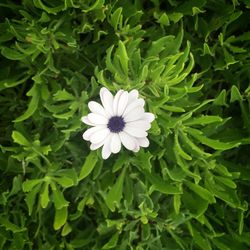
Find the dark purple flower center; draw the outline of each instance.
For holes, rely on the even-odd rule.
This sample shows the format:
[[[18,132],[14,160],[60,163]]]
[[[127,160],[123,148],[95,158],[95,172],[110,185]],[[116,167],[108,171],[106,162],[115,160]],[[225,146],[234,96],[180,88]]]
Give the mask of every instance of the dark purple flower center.
[[[114,116],[109,119],[107,127],[109,128],[111,132],[115,133],[119,133],[119,132],[123,131],[124,127],[125,127],[125,123],[123,117],[119,116]]]

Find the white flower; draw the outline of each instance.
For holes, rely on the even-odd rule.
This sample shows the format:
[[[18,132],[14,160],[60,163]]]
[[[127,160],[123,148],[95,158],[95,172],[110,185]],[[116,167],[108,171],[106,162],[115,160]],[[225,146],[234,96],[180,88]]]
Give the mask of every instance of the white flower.
[[[144,100],[138,97],[139,94],[137,90],[133,90],[129,92],[123,90],[119,90],[114,97],[109,90],[103,87],[100,91],[100,97],[102,105],[91,100],[88,104],[91,113],[81,118],[82,122],[93,127],[86,130],[83,134],[83,139],[91,142],[90,150],[95,150],[103,146],[102,151],[102,155],[103,159],[107,159],[112,153],[117,154],[121,149],[121,143],[126,148],[135,152],[139,151],[140,147],[149,147],[149,142],[147,138],[148,133],[146,131],[150,129],[151,123],[155,118],[153,114],[144,111]]]

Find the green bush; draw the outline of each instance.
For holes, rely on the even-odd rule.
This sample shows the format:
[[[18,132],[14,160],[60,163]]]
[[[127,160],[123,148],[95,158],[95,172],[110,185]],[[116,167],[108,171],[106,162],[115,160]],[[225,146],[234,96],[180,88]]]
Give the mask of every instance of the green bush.
[[[250,233],[249,214],[250,160],[250,2],[246,0],[167,0],[133,0],[124,1],[110,0],[24,0],[20,1],[2,0],[0,4],[0,149],[0,191],[0,249],[145,249],[160,250],[194,249],[246,250],[250,248]],[[135,153],[124,150],[104,161],[101,157],[100,150],[90,151],[88,142],[82,140],[82,134],[88,127],[81,122],[81,117],[88,113],[88,101],[99,100],[99,89],[104,86],[114,93],[120,89],[137,89],[146,102],[146,110],[155,114],[156,118],[149,132],[150,146]]]

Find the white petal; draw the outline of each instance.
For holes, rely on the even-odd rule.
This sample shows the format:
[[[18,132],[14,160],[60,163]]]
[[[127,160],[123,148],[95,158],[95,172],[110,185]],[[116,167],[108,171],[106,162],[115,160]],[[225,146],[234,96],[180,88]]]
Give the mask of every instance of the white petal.
[[[137,138],[137,140],[139,144],[139,146],[144,147],[148,147],[149,145],[149,141],[146,137],[144,138]]]
[[[149,134],[148,133],[141,129],[127,126],[125,126],[124,131],[130,135],[134,137],[139,137],[137,138],[145,137]]]
[[[139,143],[137,141],[136,146],[132,151],[134,152],[138,152],[140,149]]]
[[[121,141],[119,135],[117,133],[113,133],[111,138],[111,142],[110,146],[111,146],[110,148],[112,153],[116,154],[117,153],[121,150]]]
[[[104,126],[95,126],[97,127],[93,127],[86,130],[83,134],[83,139],[88,141],[90,139],[91,135],[92,135],[96,132],[100,130],[103,130],[104,128]]]
[[[124,116],[132,111],[138,107],[143,107],[145,103],[146,102],[142,99],[137,99],[128,105],[127,106],[123,114]]]
[[[108,128],[104,128],[101,130],[99,130],[93,133],[90,137],[90,139],[91,143],[92,143],[96,144],[101,142],[102,141],[110,134],[110,130]]]
[[[120,97],[119,99],[117,113],[118,116],[121,116],[124,112],[127,105],[128,99],[128,92],[126,91],[124,91]]]
[[[113,98],[114,100],[113,96],[107,88],[103,87],[102,87],[100,91],[100,95],[101,101],[106,112],[109,116],[113,116]]]
[[[134,121],[126,123],[126,126],[137,128],[139,128],[146,131],[149,129],[150,129],[151,125],[148,121],[144,120],[138,120]]]
[[[89,113],[87,117],[90,122],[97,125],[101,125],[99,124],[106,125],[108,123],[108,119],[105,117],[101,115],[93,113]]]
[[[136,142],[134,138],[126,133],[127,132],[121,132],[120,131],[119,136],[123,145],[129,150],[134,150],[136,147]]]
[[[113,105],[113,114],[116,115],[117,115],[118,106],[120,97],[124,91],[123,90],[119,90],[116,94],[114,98]]]
[[[129,92],[128,104],[132,103],[132,102],[138,98],[139,94],[140,93],[136,90],[133,90]]]
[[[94,124],[90,122],[88,118],[86,117],[88,116],[85,116],[81,118],[81,121],[86,124],[89,125],[94,126]]]
[[[107,159],[111,154],[110,144],[111,136],[110,134],[106,139],[104,143],[104,145],[102,149],[102,157],[103,159]]]
[[[155,115],[151,113],[147,112],[145,112],[142,117],[141,119],[148,120],[146,121],[151,122],[155,119]]]
[[[142,117],[144,113],[144,109],[143,108],[139,106],[140,107],[138,107],[134,109],[130,112],[128,114],[124,115],[124,120],[126,123],[129,122],[141,119],[141,117]]]
[[[91,112],[94,113],[99,114],[106,117],[107,115],[103,107],[98,103],[94,101],[90,101],[88,104],[88,106]]]
[[[100,142],[95,144],[92,143],[90,146],[91,151],[92,150],[95,150],[99,148],[104,144],[105,140],[104,140]]]

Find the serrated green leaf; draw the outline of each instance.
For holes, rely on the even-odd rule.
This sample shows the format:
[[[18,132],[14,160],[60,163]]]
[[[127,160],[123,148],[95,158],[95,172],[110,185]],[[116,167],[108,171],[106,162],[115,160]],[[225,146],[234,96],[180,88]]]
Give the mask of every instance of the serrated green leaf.
[[[207,157],[211,156],[210,155],[210,154],[205,152],[199,147],[194,143],[192,141],[187,135],[186,133],[181,131],[180,133],[180,137],[182,140],[184,144],[185,142],[186,147],[190,149],[197,154]]]
[[[190,128],[185,129],[195,138],[201,143],[210,147],[216,150],[227,150],[232,148],[237,147],[241,144],[237,142],[222,142],[218,140],[212,139],[209,138],[201,134],[198,130]]]
[[[215,203],[216,200],[215,199],[213,194],[212,194],[206,189],[197,184],[195,184],[191,182],[186,180],[185,183],[186,186],[191,190],[201,197],[202,199],[206,200],[210,203]]]
[[[181,194],[182,192],[181,188],[177,186],[171,185],[165,181],[163,180],[158,176],[156,174],[150,173],[145,170],[144,174],[148,180],[149,180],[152,185],[152,189],[160,192],[166,194]]]
[[[22,188],[22,179],[21,175],[18,175],[14,177],[12,183],[12,188],[8,195],[8,197],[9,197],[18,193]]]
[[[183,158],[187,160],[192,160],[192,157],[185,152],[181,147],[179,143],[178,136],[178,135],[176,132],[174,138],[175,143],[174,146],[174,151],[175,153],[180,155]]]
[[[12,137],[15,143],[19,143],[17,144],[25,146],[27,147],[30,147],[31,145],[31,143],[18,131],[13,131],[12,133]]]
[[[6,218],[1,216],[0,217],[0,222],[1,226],[6,228],[6,230],[8,230],[14,233],[17,233],[22,232],[26,230],[26,228],[22,228],[11,222]]]
[[[44,179],[30,179],[32,180],[27,180],[24,182],[23,183],[22,188],[23,186],[23,191],[26,192],[30,192],[36,185],[40,184],[43,180]]]
[[[116,207],[119,206],[121,198],[122,198],[123,186],[124,179],[126,168],[124,168],[118,178],[116,182],[111,188],[108,193],[105,199],[105,202],[110,210],[113,212],[114,212]]]
[[[40,190],[40,188],[41,184],[37,185],[26,195],[25,201],[28,207],[29,215],[29,217],[32,213],[33,209],[36,199],[36,197],[38,193]]]
[[[64,89],[62,90],[58,90],[54,95],[53,99],[57,101],[64,101],[75,100],[75,97]]]

